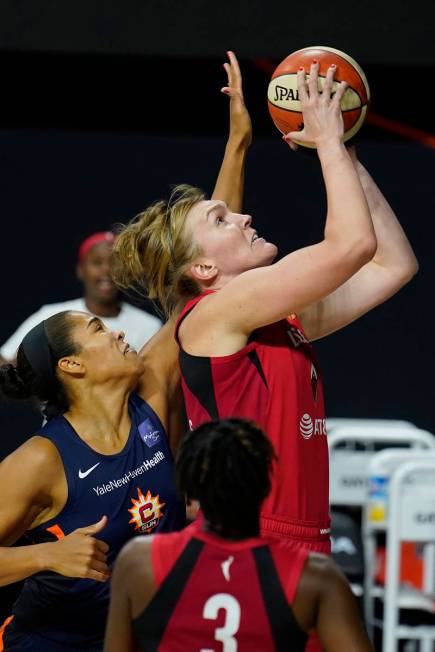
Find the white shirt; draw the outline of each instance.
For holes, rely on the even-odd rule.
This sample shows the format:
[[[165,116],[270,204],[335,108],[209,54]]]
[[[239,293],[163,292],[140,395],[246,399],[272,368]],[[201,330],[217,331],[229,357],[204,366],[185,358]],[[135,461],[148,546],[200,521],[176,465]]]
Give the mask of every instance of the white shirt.
[[[100,317],[104,324],[111,330],[121,330],[125,332],[125,339],[134,349],[139,350],[161,327],[161,321],[156,317],[127,303],[121,303],[121,308],[118,315],[114,317]],[[0,354],[6,360],[14,360],[18,348],[26,334],[35,326],[42,321],[59,312],[68,310],[75,311],[89,312],[84,299],[80,298],[59,303],[45,305],[25,320],[14,333],[0,348]]]

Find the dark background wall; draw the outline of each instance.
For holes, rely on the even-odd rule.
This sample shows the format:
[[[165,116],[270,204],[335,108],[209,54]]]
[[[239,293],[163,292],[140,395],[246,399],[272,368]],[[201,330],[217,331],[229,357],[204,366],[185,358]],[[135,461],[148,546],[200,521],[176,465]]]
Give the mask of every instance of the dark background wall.
[[[174,57],[219,57],[223,47],[237,48],[242,57],[282,57],[299,48],[320,43],[348,51],[368,63],[435,64],[433,36],[433,3],[429,0],[382,0],[362,0],[354,4],[346,0],[332,0],[328,2],[313,0],[309,3],[298,3],[285,0],[222,0],[215,2],[208,0],[70,0],[35,0],[31,3],[3,0],[0,9],[0,42],[9,50],[88,52]]]

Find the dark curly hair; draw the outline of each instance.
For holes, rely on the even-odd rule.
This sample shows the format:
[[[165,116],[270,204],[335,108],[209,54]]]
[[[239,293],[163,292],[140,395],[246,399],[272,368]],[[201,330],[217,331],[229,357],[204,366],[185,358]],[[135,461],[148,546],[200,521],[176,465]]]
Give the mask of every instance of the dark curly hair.
[[[233,418],[225,420],[209,422],[186,434],[180,445],[176,463],[178,487],[187,499],[198,500],[210,530],[225,538],[245,538],[257,535],[259,530],[259,515],[262,502],[270,492],[272,464],[275,457],[272,443],[257,425],[248,420]]]

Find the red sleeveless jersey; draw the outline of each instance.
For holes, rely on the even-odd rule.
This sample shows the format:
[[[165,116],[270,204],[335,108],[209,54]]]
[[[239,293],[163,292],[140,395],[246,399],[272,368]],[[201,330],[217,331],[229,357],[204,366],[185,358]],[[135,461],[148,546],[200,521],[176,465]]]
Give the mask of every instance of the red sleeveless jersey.
[[[154,537],[151,551],[152,565],[157,591],[147,607],[133,622],[135,638],[142,649],[158,652],[185,652],[192,650],[211,652],[219,650],[245,652],[283,652],[289,649],[298,652],[304,651],[307,638],[295,619],[291,606],[302,571],[308,555],[307,551],[290,552],[283,544],[259,538],[235,542],[230,542],[189,526],[183,532]]]
[[[329,470],[323,390],[320,370],[312,348],[298,319],[289,318],[253,331],[245,348],[231,355],[216,357],[191,356],[180,347],[180,363],[185,404],[190,427],[195,428],[205,421],[231,417],[247,418],[256,422],[270,437],[278,458],[274,471],[271,492],[263,505],[261,517],[261,531],[291,536],[312,542],[329,540]],[[176,338],[181,322],[205,295],[205,293],[187,304],[179,318],[176,329]],[[327,553],[325,542],[323,547],[309,546]]]

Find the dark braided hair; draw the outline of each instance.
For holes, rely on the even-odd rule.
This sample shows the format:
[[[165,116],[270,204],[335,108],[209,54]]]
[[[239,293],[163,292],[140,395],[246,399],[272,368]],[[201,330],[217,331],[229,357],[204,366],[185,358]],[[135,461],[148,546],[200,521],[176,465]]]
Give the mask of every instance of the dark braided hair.
[[[259,530],[259,516],[261,504],[270,491],[272,464],[275,456],[271,442],[259,427],[251,421],[235,418],[207,423],[186,434],[181,443],[177,458],[177,478],[180,491],[187,499],[198,500],[210,530],[224,538],[245,538],[257,535]]]
[[[0,367],[0,393],[9,398],[19,399],[36,398],[43,413],[47,420],[69,409],[69,400],[64,386],[56,374],[58,360],[63,357],[79,353],[81,349],[74,341],[72,337],[73,323],[69,311],[64,311],[56,314],[43,322],[43,330],[47,341],[42,343],[48,346],[49,364],[48,374],[41,374],[40,370],[33,368],[28,359],[24,350],[23,341],[18,349],[16,366],[9,364]]]

